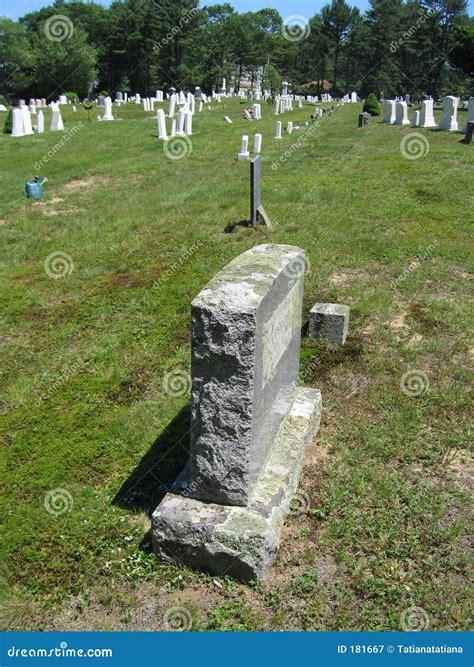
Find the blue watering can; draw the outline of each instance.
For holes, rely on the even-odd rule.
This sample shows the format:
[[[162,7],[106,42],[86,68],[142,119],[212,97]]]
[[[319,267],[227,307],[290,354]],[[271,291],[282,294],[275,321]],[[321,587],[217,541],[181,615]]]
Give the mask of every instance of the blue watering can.
[[[43,184],[48,180],[45,176],[41,179],[37,176],[25,182],[24,187],[24,192],[28,198],[38,200],[42,199],[43,195]]]

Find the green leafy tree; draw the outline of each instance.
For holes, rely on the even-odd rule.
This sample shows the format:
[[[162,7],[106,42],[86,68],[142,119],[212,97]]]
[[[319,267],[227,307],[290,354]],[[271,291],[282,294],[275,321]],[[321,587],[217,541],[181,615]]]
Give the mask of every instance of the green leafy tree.
[[[36,57],[30,45],[25,28],[20,24],[6,18],[0,18],[0,93],[8,99],[16,96],[20,96],[26,93],[33,79]]]

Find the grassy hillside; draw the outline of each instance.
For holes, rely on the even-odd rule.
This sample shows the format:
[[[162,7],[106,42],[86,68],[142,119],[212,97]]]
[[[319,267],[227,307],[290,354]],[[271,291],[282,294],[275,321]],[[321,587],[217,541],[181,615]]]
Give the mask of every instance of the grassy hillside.
[[[1,516],[1,626],[19,629],[167,629],[171,613],[184,614],[186,627],[199,630],[326,629],[393,630],[421,619],[431,630],[468,628],[468,494],[474,470],[468,451],[469,373],[473,363],[469,300],[469,232],[472,228],[474,147],[459,143],[463,135],[382,125],[377,117],[365,129],[357,130],[358,105],[347,105],[320,120],[313,134],[306,127],[275,141],[273,105],[262,104],[263,121],[242,121],[242,105],[235,99],[194,116],[193,134],[182,159],[169,159],[156,135],[156,121],[138,105],[116,108],[117,122],[89,123],[83,109],[63,111],[66,131],[21,138],[0,135],[0,162],[8,168],[0,190],[3,276],[2,368],[4,373]],[[305,340],[302,348],[301,381],[322,390],[324,410],[320,433],[307,452],[298,507],[288,519],[276,564],[268,582],[248,586],[159,563],[150,551],[148,517],[186,457],[189,433],[190,302],[211,277],[236,255],[262,242],[295,244],[306,250],[309,269],[305,283],[304,317],[315,302],[339,302],[351,305],[350,333],[346,347],[337,350]],[[242,133],[263,132],[262,201],[276,229],[237,227],[230,234],[223,230],[249,217],[248,164],[235,161]],[[48,177],[43,202],[31,202],[22,195],[23,182],[37,172]],[[278,118],[296,123],[310,120],[311,106]],[[421,136],[409,139],[408,150],[421,146],[424,157],[407,160],[407,144],[400,141],[415,131]],[[225,113],[235,121],[231,126],[222,121]]]

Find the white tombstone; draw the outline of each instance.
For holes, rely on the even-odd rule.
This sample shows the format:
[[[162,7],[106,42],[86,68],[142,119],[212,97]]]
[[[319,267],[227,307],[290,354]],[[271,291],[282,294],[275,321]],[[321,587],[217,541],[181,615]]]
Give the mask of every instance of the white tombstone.
[[[43,106],[42,101],[42,100],[38,98],[38,99],[35,100],[35,105],[37,109],[41,108]]]
[[[185,135],[189,136],[192,135],[192,121],[193,115],[190,109],[189,109],[185,111],[184,116],[184,131]]]
[[[127,103],[128,101],[128,93],[124,93],[124,102]]]
[[[137,93],[135,96],[135,103],[140,104],[141,100],[141,98],[140,94]]]
[[[180,91],[179,96],[178,103],[179,105],[183,105],[186,104],[186,98],[183,91]]]
[[[467,124],[470,122],[474,122],[474,97],[472,97],[468,100],[467,105],[467,107],[468,115],[466,123],[463,129],[464,134],[467,130]]]
[[[302,108],[303,106],[302,100],[301,97],[298,100],[298,108]]]
[[[24,136],[24,130],[22,109],[18,108],[14,108],[12,114],[12,131],[11,136],[16,137],[20,136]]]
[[[203,100],[201,99],[200,98],[199,103],[198,112],[202,112],[203,108]]]
[[[165,114],[163,109],[157,109],[157,114],[158,137],[166,141],[168,138],[166,128]]]
[[[448,96],[443,99],[443,115],[441,121],[439,125],[439,129],[445,131],[457,131],[459,128],[457,118],[457,113],[459,101],[456,97],[452,96]]]
[[[184,135],[185,110],[182,107],[178,112],[177,128],[176,133],[178,135]]]
[[[221,93],[222,92],[226,93],[226,78],[223,78],[222,83]]]
[[[414,127],[418,127],[420,123],[420,111],[416,110],[418,111],[414,111],[411,124]]]
[[[280,100],[278,98],[276,99],[275,100],[275,108],[274,115],[279,115],[280,104]]]
[[[400,125],[409,125],[410,123],[408,119],[408,109],[406,101],[397,101],[396,106],[396,113],[395,124]]]
[[[357,93],[355,92],[351,92],[351,96],[350,101],[352,103],[356,103],[357,101]]]
[[[288,82],[284,81],[282,83],[282,96],[287,96],[288,92]]]
[[[64,127],[58,103],[51,103],[51,108],[50,131],[63,131]]]
[[[195,111],[195,99],[194,95],[191,95],[190,98],[190,110],[193,115],[194,115]]]
[[[29,135],[33,134],[33,132],[30,112],[28,107],[24,105],[21,109],[22,114],[23,128],[23,134],[25,135]]]
[[[396,115],[395,106],[396,104],[394,100],[384,100],[384,117],[382,122],[388,124],[395,124]]]
[[[46,100],[45,98],[42,98],[41,102],[41,106],[44,107],[48,106],[47,105]]]
[[[224,116],[224,121],[227,123],[232,124],[232,120],[227,116]]]
[[[38,111],[37,118],[37,134],[44,133],[44,115],[42,110],[41,109]]]
[[[290,121],[289,120],[287,126],[286,130],[288,134],[291,134],[293,130],[293,123]]]
[[[112,102],[110,96],[107,96],[104,101],[104,113],[102,117],[102,120],[106,121],[110,121],[114,120],[112,113]]]
[[[256,155],[260,154],[261,150],[262,140],[262,134],[257,133],[254,137],[254,154]]]
[[[31,101],[28,107],[30,114],[36,115],[37,112],[35,102],[34,104],[34,100],[32,104]]]
[[[275,139],[281,139],[282,137],[282,123],[281,121],[277,121],[276,124]]]
[[[174,137],[176,134],[176,121],[177,120],[173,119],[171,125],[170,137]]]
[[[59,105],[66,105],[68,103],[66,95],[63,95],[63,94],[59,96]]]
[[[176,97],[174,94],[170,97],[169,101],[168,118],[173,118],[175,110],[176,102]]]
[[[248,142],[248,135],[242,135],[241,149],[238,155],[238,160],[245,160],[249,159]]]
[[[426,128],[432,127],[436,127],[436,123],[434,118],[433,109],[433,99],[424,100],[421,104],[419,127]]]

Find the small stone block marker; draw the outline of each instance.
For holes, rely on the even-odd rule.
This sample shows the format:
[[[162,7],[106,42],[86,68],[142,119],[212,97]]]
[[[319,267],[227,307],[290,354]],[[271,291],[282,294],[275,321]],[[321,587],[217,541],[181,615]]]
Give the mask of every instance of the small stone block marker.
[[[324,339],[336,345],[344,345],[348,332],[349,316],[350,310],[349,306],[341,304],[328,304],[316,303],[310,311],[308,336],[315,340]]]
[[[303,251],[293,246],[265,244],[253,248],[236,258],[214,277],[192,302],[192,407],[190,456],[188,464],[153,514],[152,533],[154,551],[163,559],[246,580],[266,578],[277,552],[281,530],[297,488],[306,446],[318,431],[321,409],[321,396],[318,390],[298,387],[303,287],[305,261]]]

